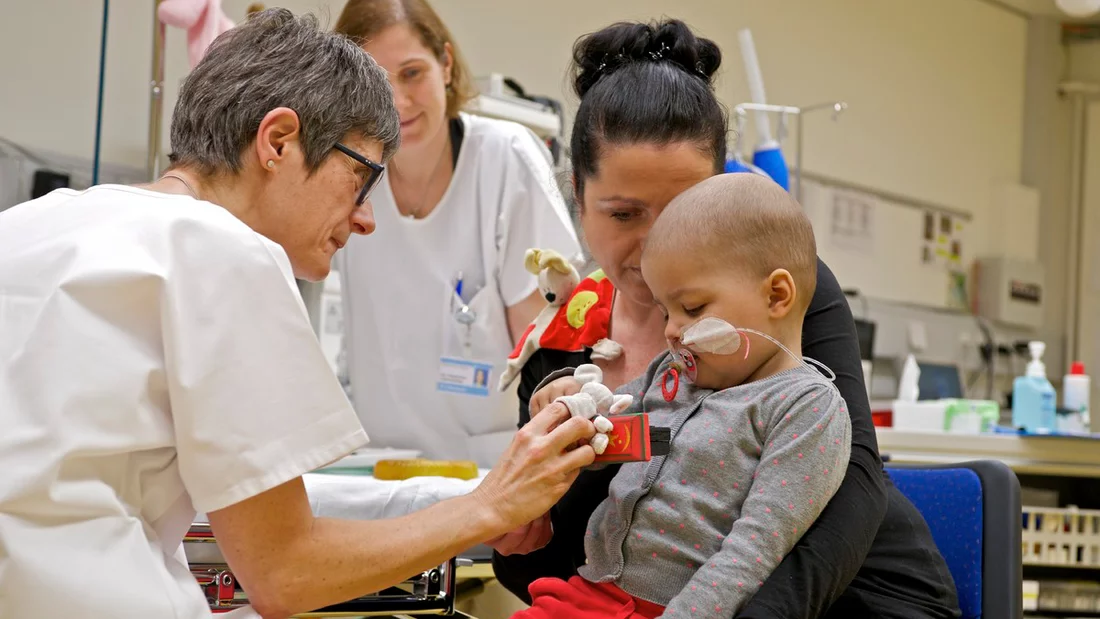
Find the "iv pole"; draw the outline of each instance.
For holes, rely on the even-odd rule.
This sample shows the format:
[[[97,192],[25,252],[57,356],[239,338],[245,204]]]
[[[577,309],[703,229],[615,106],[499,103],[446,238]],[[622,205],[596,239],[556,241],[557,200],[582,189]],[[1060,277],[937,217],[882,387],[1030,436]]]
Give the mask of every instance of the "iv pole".
[[[802,200],[803,125],[803,116],[808,112],[831,108],[833,121],[848,108],[847,103],[838,101],[822,103],[801,107],[785,106],[766,104],[742,103],[734,107],[736,132],[735,137],[735,156],[742,157],[740,142],[744,132],[744,127],[748,111],[761,111],[779,115],[778,131],[776,137],[778,142],[782,143],[787,131],[787,116],[793,116],[797,117],[796,140],[797,155],[794,168],[795,176],[795,182],[793,188],[793,194],[796,200]]]
[[[155,181],[159,176],[161,170],[159,156],[162,126],[163,86],[165,67],[165,25],[159,20],[157,11],[161,0],[153,0],[153,18],[154,22],[152,67],[148,137],[147,172],[150,181]]]
[[[104,0],[101,39],[101,46],[99,58],[99,67],[94,145],[92,173],[92,185],[97,185],[99,180],[100,166],[100,157],[102,134],[103,102],[104,96],[106,59],[109,13],[109,0]]]
[[[163,85],[165,72],[165,39],[166,27],[164,23],[159,20],[158,13],[159,6],[162,0],[153,0],[153,19],[154,23],[152,53],[152,69],[150,85],[150,108],[148,133],[147,172],[150,181],[155,181],[161,173],[160,145],[162,132],[164,89]],[[248,15],[264,10],[264,5],[260,3],[252,3],[247,10]]]

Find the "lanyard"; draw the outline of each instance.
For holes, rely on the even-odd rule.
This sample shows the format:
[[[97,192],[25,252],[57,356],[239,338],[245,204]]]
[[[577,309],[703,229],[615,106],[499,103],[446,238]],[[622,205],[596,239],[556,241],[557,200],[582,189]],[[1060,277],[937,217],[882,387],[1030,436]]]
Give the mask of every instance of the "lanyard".
[[[454,295],[451,299],[451,310],[453,318],[458,325],[463,328],[463,335],[462,342],[464,355],[469,358],[472,346],[472,327],[477,319],[477,314],[465,301],[462,296],[463,286],[464,281],[462,272],[460,271],[455,275],[454,282]]]

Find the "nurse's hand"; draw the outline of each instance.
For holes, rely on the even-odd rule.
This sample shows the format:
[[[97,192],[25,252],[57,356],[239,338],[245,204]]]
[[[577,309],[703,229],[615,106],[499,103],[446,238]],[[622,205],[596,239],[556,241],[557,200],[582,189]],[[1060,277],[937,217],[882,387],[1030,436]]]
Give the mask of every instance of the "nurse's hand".
[[[511,444],[495,466],[471,494],[485,510],[485,514],[499,531],[512,531],[546,514],[570,487],[582,469],[594,463],[595,453],[587,442],[596,433],[592,421],[581,418],[571,418],[565,406],[553,406],[534,418],[517,432]]]
[[[555,380],[546,385],[533,394],[529,402],[529,413],[532,418],[542,411],[559,397],[565,396],[574,395],[580,392],[582,387],[581,383],[571,376],[567,376]]]
[[[490,540],[485,544],[504,556],[515,554],[527,554],[544,547],[549,543],[553,534],[550,514],[548,513],[523,526],[497,538]]]

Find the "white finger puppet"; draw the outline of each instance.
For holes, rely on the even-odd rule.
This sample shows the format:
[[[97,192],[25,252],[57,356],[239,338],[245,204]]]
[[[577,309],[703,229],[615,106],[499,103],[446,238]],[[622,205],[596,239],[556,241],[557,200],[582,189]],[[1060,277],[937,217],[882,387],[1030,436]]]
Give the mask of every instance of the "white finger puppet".
[[[554,401],[563,403],[568,409],[572,417],[582,417],[592,421],[598,433],[589,441],[596,454],[602,454],[609,443],[608,433],[614,427],[605,415],[614,415],[622,412],[631,406],[633,398],[630,394],[616,395],[602,383],[602,371],[597,365],[586,364],[578,367],[574,372],[574,378],[582,385],[580,393],[559,397]]]

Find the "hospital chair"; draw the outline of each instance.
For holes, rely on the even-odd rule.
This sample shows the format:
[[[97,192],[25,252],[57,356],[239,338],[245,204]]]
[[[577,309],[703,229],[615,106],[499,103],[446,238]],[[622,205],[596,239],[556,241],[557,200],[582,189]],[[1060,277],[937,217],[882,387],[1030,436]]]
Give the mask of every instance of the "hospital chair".
[[[457,559],[452,559],[438,567],[426,571],[407,580],[401,585],[367,596],[296,616],[301,618],[354,617],[390,617],[399,618],[429,615],[474,618],[455,610]],[[216,547],[216,541],[209,523],[198,522],[193,524],[184,539],[192,573],[205,593],[212,613],[223,613],[247,605],[249,601]]]
[[[941,465],[914,465],[890,463],[886,469],[897,488],[913,502],[928,523],[937,546],[945,558],[958,591],[962,619],[1014,619],[1022,617],[1021,503],[1019,483],[1014,473],[1001,462],[984,460]]]

